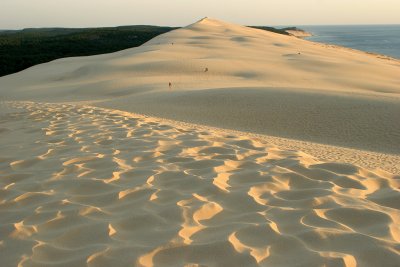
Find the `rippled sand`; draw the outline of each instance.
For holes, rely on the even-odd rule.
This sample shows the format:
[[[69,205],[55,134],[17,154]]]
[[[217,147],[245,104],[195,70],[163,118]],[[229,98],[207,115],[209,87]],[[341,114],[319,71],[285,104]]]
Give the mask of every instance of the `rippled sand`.
[[[149,117],[120,113],[104,109],[68,104],[46,104],[22,102],[0,104],[0,252],[1,266],[238,266],[395,266],[400,262],[400,177],[381,170],[372,171],[354,164],[325,163],[297,150],[285,150],[265,141],[252,137],[170,123]]]

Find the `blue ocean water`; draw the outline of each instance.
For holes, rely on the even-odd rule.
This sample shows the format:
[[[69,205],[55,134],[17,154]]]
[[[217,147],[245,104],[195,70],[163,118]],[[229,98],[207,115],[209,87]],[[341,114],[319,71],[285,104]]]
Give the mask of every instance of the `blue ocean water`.
[[[305,39],[313,41],[338,45],[365,51],[386,55],[400,59],[400,25],[353,25],[349,26],[298,26],[302,29],[312,33],[313,36]]]

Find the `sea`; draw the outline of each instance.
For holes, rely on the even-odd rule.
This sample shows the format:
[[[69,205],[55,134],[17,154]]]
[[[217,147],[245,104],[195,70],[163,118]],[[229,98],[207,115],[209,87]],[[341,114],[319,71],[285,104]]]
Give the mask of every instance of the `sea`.
[[[400,25],[353,25],[349,26],[299,26],[297,27],[313,34],[313,36],[305,39],[317,42],[333,44],[360,50],[386,55],[395,58],[400,59]]]

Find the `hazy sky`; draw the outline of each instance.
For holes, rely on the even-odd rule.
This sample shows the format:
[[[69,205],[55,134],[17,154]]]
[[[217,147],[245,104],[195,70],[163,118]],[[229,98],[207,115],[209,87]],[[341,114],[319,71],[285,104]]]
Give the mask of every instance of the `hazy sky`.
[[[400,24],[400,0],[247,0],[243,1],[231,0],[120,0],[0,0],[0,29],[16,29],[30,27],[90,27],[144,24],[181,26],[189,24],[203,17],[207,16],[241,24],[252,25],[296,25],[319,24]]]

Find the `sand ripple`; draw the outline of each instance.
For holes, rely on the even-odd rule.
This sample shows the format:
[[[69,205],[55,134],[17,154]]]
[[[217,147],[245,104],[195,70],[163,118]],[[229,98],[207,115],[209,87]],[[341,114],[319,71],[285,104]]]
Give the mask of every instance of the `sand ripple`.
[[[381,171],[373,171],[350,164],[321,162],[297,150],[284,150],[252,138],[168,124],[153,118],[128,116],[104,109],[63,104],[44,104],[17,102],[0,105],[0,250],[1,266],[260,266],[397,266],[400,261],[400,177]]]

